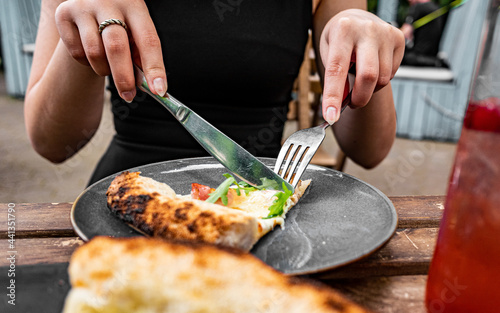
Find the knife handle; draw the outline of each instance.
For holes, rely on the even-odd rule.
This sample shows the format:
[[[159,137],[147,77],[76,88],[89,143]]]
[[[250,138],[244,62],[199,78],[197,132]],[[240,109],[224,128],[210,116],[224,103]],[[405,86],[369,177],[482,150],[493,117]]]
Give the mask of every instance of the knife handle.
[[[355,75],[351,73],[348,73],[348,77],[347,77],[344,90],[343,101],[341,105],[341,114],[345,109],[350,103],[351,101],[351,96],[355,78]]]
[[[167,92],[165,97],[162,97],[153,93],[150,89],[148,85],[144,74],[140,68],[134,65],[134,69],[135,73],[137,87],[142,91],[147,93],[159,102],[178,120],[182,122],[188,117],[191,112],[191,110],[169,94]]]

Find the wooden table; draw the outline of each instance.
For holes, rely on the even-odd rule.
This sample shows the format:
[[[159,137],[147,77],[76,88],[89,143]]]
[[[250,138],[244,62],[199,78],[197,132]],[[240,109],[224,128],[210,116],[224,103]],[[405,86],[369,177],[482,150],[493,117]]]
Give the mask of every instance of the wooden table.
[[[403,197],[390,197],[397,211],[399,220],[398,228],[391,240],[371,256],[351,264],[310,278],[318,279],[331,286],[356,302],[376,312],[411,312],[415,313],[426,312],[423,304],[427,271],[432,257],[439,224],[444,206],[444,196],[405,196]],[[16,278],[16,301],[21,304],[23,296],[40,292],[40,287],[49,294],[45,297],[62,301],[69,287],[65,268],[73,251],[84,242],[73,231],[70,221],[71,203],[45,203],[41,204],[0,204],[0,246],[4,252],[0,260],[0,275],[3,291],[9,284],[8,274],[14,261]],[[46,279],[51,279],[49,286],[43,285],[33,273],[44,273]],[[8,298],[1,296],[0,307],[7,304]]]

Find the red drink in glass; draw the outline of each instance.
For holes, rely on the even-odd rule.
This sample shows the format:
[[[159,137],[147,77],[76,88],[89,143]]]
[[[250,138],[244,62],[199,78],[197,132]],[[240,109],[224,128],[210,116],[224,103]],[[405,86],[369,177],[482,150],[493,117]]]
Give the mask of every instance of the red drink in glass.
[[[459,312],[500,312],[500,100],[495,97],[477,102],[471,102],[467,111],[461,136],[458,144],[454,167],[450,179],[444,213],[440,228],[436,249],[429,272],[426,294],[426,306],[429,313]]]

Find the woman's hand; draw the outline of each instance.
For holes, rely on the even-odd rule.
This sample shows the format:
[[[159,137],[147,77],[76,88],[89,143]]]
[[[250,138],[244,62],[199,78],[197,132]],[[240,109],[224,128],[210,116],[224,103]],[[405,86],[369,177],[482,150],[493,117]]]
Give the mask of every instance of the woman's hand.
[[[323,101],[323,117],[332,124],[338,120],[343,96],[345,82],[351,62],[355,62],[356,76],[351,99],[351,108],[360,108],[367,104],[375,91],[387,85],[394,76],[402,59],[404,52],[405,40],[401,31],[368,12],[357,9],[348,9],[340,12],[331,18],[326,24],[321,35],[319,46],[321,59],[325,69],[324,76]]]
[[[134,73],[132,60],[142,67],[149,85],[156,94],[163,96],[167,89],[167,83],[160,42],[159,38],[146,6],[143,0],[106,0],[68,0],[59,5],[56,12],[56,24],[61,38],[71,56],[80,63],[91,66],[95,73],[101,76],[112,75],[115,84],[121,97],[126,101],[132,101],[136,93]],[[99,24],[108,19],[118,19],[126,23],[128,27],[128,31],[120,25],[114,24],[108,26],[99,34]]]

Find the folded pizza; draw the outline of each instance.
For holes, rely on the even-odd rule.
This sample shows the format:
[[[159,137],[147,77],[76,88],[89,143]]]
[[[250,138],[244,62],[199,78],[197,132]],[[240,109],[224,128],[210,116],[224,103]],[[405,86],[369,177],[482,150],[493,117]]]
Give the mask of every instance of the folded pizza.
[[[212,245],[191,243],[186,244],[145,237],[120,238],[96,237],[89,242],[78,248],[72,256],[69,267],[69,275],[72,288],[66,298],[63,313],[89,313],[112,312],[128,313],[137,312],[177,313],[198,312],[210,313],[231,312],[245,313],[266,312],[280,313],[327,312],[361,313],[367,311],[350,301],[334,290],[316,282],[287,276],[271,268],[252,255],[235,249],[222,249]]]
[[[213,188],[193,182],[191,194],[179,196],[170,186],[147,177],[140,176],[140,172],[123,172],[113,180],[107,192],[107,200],[108,208],[122,220],[146,235],[171,239],[189,240],[202,242],[249,251],[256,242],[277,225],[284,226],[284,221],[286,214],[300,199],[310,184],[310,180],[300,182],[293,192],[288,190],[280,191],[273,189],[273,185],[269,183],[257,188],[237,182],[231,175],[226,174],[226,180],[217,188]]]

